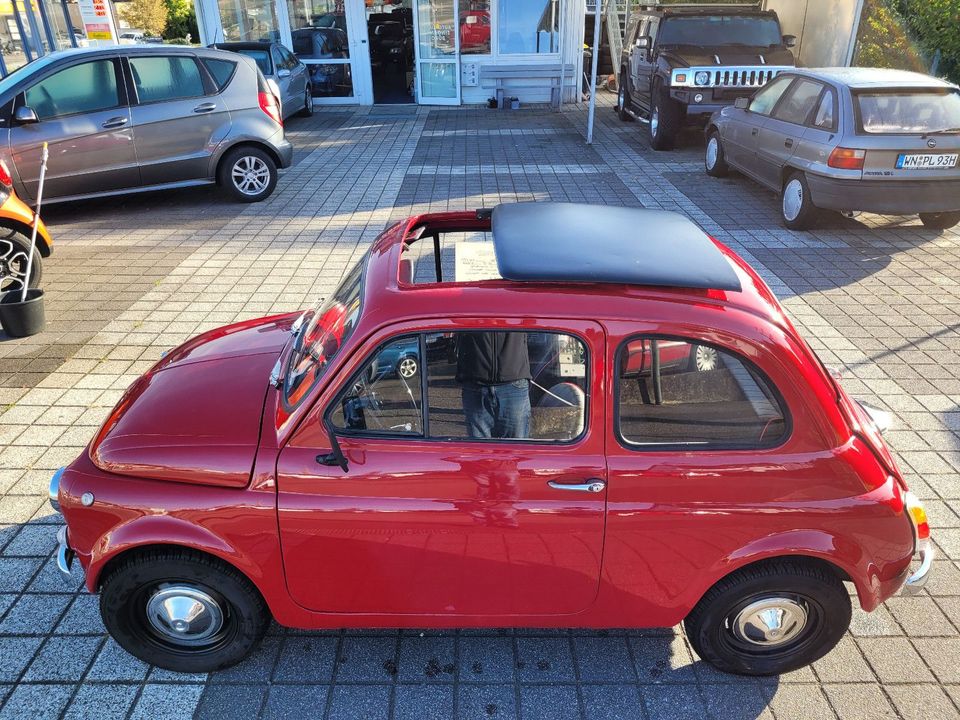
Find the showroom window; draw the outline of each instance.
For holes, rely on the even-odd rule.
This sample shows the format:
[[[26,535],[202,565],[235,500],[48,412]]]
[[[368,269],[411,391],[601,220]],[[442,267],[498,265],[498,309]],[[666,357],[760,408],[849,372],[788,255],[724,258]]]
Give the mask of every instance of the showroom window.
[[[279,33],[274,0],[218,0],[220,15],[223,31],[223,41],[279,41]]]
[[[774,446],[782,442],[788,431],[787,416],[781,401],[769,382],[754,365],[732,353],[683,339],[661,337],[632,338],[622,345],[618,353],[617,424],[619,437],[629,447],[652,446],[683,446],[688,449],[708,449],[722,447],[753,448]]]
[[[489,55],[491,51],[491,35],[492,23],[489,2],[475,2],[461,3],[460,8],[459,38],[461,55]]]
[[[204,96],[205,90],[199,69],[194,59],[190,57],[176,56],[159,57],[155,56],[129,58],[130,67],[140,104]]]
[[[77,114],[95,112],[116,107],[120,105],[115,66],[113,60],[102,60],[75,65],[55,73],[29,88],[25,92],[25,105],[33,108],[40,120]]]
[[[559,31],[562,8],[560,0],[500,0],[498,7],[498,38],[500,54],[554,54],[559,52]]]

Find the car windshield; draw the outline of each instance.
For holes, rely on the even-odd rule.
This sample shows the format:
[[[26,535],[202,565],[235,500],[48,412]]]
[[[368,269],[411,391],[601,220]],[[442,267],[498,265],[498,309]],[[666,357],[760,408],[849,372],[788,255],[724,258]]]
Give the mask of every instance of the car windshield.
[[[862,131],[872,134],[902,134],[934,132],[947,130],[956,132],[960,125],[960,91],[953,89],[898,90],[879,92],[860,92],[855,95]]]
[[[292,351],[284,375],[283,388],[284,400],[291,409],[299,404],[323,375],[326,368],[352,334],[360,317],[361,303],[362,275],[366,260],[365,255],[345,276],[336,290],[329,298],[320,301],[316,307],[306,312],[299,323]]]
[[[685,17],[670,17],[663,22],[658,39],[659,45],[693,45],[714,47],[741,45],[755,47],[770,47],[780,45],[782,40],[779,24],[775,18],[766,16],[720,15],[689,16]]]
[[[271,63],[268,50],[264,49],[242,49],[237,52],[253,59],[260,70],[264,75],[272,75],[272,70]]]

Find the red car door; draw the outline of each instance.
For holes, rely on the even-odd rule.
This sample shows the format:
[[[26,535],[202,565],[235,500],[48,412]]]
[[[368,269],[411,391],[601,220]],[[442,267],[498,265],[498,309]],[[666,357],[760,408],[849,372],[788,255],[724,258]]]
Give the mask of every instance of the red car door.
[[[456,335],[449,320],[438,320],[433,336],[409,330],[383,332],[371,339],[319,399],[318,404],[280,453],[277,470],[279,528],[289,591],[298,603],[313,610],[346,613],[487,616],[539,616],[575,613],[589,607],[596,597],[600,575],[606,503],[604,421],[603,332],[598,324],[579,321],[550,324],[560,338],[576,338],[585,357],[579,360],[560,354],[583,389],[577,437],[565,439],[478,439],[448,436],[458,432],[455,410],[436,408],[442,401],[428,399],[426,422],[415,417],[384,419],[392,402],[389,387],[404,388],[395,398],[402,414],[451,385],[452,347],[444,352],[443,341]],[[579,393],[566,394],[572,383],[558,371],[556,356],[538,346],[552,343],[555,336],[543,333],[534,320],[522,324],[536,333],[530,343],[532,435],[551,423],[541,408],[559,405],[568,418]],[[387,388],[364,396],[365,429],[344,431],[337,436],[349,470],[316,461],[332,449],[321,419],[327,409],[343,424],[357,426],[351,404],[357,380]],[[444,397],[459,399],[459,390],[450,390]],[[550,386],[536,390],[537,378]],[[562,396],[575,398],[564,406]],[[380,404],[372,414],[370,402]]]

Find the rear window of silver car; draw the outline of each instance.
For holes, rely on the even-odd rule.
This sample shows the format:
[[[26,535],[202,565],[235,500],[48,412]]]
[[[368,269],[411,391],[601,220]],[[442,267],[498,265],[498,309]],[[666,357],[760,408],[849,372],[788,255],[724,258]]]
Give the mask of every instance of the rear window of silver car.
[[[919,89],[859,92],[854,95],[860,131],[869,134],[908,134],[933,132],[960,128],[960,90],[945,88],[941,89]]]

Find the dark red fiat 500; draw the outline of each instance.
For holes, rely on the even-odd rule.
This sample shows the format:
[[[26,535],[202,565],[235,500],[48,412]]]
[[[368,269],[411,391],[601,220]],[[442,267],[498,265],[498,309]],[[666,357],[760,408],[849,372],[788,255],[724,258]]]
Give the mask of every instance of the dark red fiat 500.
[[[548,626],[597,628],[672,626],[682,621],[695,651],[724,671],[775,674],[812,662],[830,650],[848,627],[852,604],[842,581],[852,581],[860,606],[869,612],[902,588],[923,585],[933,557],[926,518],[880,437],[876,413],[851,400],[798,334],[765,284],[743,260],[681,216],[659,211],[531,203],[415,217],[389,228],[328,298],[309,311],[239,323],[204,334],[173,350],[130,387],[85,452],[51,481],[51,500],[65,515],[58,560],[66,573],[79,558],[90,592],[100,592],[103,621],[120,646],[150,663],[180,671],[209,671],[238,662],[256,646],[271,619],[302,628]]]

